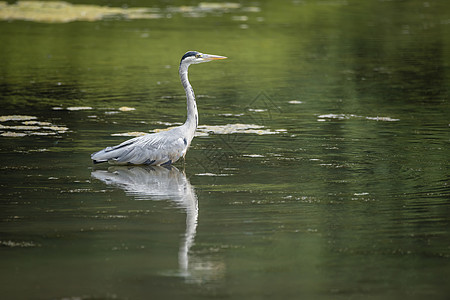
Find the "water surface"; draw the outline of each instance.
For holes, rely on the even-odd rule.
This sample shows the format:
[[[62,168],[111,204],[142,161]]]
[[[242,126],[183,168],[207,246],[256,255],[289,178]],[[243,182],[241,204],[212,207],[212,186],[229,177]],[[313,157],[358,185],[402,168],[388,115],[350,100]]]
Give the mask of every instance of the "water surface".
[[[0,207],[1,294],[8,299],[147,299],[151,298],[314,299],[425,299],[446,299],[450,292],[447,281],[450,275],[449,100],[449,5],[438,1],[364,1],[264,1],[260,3],[210,6],[195,2],[185,8],[182,2],[131,2],[129,8],[147,8],[137,17],[117,0],[108,4],[122,12],[93,19],[62,20],[12,18],[0,20],[0,141]],[[92,166],[89,154],[142,132],[153,132],[185,121],[185,97],[177,75],[179,60],[187,49],[228,56],[228,60],[190,67],[190,79],[196,93],[201,125],[184,162],[168,168]],[[110,11],[104,1],[98,1],[92,10]]]

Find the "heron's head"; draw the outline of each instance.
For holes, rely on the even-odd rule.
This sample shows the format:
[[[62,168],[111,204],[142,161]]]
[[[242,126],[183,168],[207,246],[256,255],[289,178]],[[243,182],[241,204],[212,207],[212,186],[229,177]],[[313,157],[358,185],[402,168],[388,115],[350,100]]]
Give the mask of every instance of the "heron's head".
[[[197,51],[187,51],[183,56],[181,60],[180,65],[184,64],[188,65],[192,64],[196,64],[216,60],[226,59],[227,57],[215,55],[201,53]]]

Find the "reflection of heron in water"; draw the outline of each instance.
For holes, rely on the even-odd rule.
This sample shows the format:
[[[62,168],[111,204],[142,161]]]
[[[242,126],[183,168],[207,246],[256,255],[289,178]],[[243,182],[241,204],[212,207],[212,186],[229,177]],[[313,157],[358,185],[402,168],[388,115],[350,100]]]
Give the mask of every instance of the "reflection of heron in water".
[[[197,258],[194,267],[189,264],[191,256],[189,252],[194,240],[196,234],[198,215],[198,201],[194,189],[184,174],[174,167],[140,166],[118,166],[116,167],[111,167],[107,170],[94,170],[91,174],[93,177],[102,181],[109,185],[117,186],[125,191],[127,195],[130,195],[139,200],[169,200],[174,202],[180,207],[186,210],[186,231],[179,250],[179,266],[180,276],[195,281],[202,280],[209,277],[216,277],[215,266],[205,268],[205,265],[212,265]]]

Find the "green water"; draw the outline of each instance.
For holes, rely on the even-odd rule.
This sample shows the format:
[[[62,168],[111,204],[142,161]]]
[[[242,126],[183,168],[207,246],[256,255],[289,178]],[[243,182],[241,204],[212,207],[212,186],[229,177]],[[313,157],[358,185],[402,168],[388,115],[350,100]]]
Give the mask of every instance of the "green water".
[[[443,1],[350,1],[262,1],[233,8],[199,9],[198,2],[189,3],[194,9],[181,8],[182,1],[131,1],[128,7],[152,7],[160,16],[155,19],[130,19],[112,16],[101,20],[52,23],[19,20],[0,20],[0,208],[0,294],[2,299],[441,299],[447,299],[450,293],[450,204],[449,169],[450,5]],[[186,106],[177,71],[180,58],[188,49],[227,56],[227,60],[190,67],[190,79],[196,93],[203,134],[195,138],[184,163],[177,163],[173,169],[92,167],[89,154],[123,141],[128,137],[111,135],[138,131],[147,132],[184,122]],[[97,1],[97,5],[124,6],[122,1]],[[241,132],[228,132],[229,124],[243,124]]]

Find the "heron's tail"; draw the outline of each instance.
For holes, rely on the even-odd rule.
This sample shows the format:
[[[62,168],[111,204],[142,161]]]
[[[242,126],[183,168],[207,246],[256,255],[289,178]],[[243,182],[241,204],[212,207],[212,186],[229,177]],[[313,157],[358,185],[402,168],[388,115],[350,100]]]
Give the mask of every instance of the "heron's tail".
[[[104,163],[108,161],[104,154],[105,154],[105,149],[102,150],[91,154],[91,158],[94,164]]]
[[[104,149],[94,153],[91,155],[91,159],[92,159],[94,164],[97,164],[106,162],[119,159],[131,151],[128,149],[130,148],[126,147],[133,143],[133,139],[132,139],[113,147],[108,147]]]
[[[108,162],[106,161],[101,161],[93,160],[94,165],[95,164],[98,164]]]

